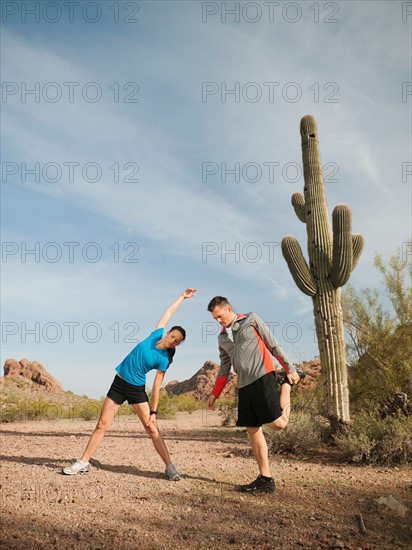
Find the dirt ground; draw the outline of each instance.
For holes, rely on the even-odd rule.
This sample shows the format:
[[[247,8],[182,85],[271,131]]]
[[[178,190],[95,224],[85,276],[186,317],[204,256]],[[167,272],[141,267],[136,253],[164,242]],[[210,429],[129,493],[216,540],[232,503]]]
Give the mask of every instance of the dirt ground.
[[[276,494],[267,495],[243,495],[236,491],[237,484],[251,482],[257,475],[256,464],[250,453],[246,434],[241,428],[220,428],[220,418],[216,412],[198,411],[192,414],[180,413],[175,420],[158,420],[175,463],[185,476],[177,483],[163,479],[163,466],[135,416],[122,417],[115,420],[95,457],[90,475],[63,476],[60,469],[81,454],[96,421],[58,421],[3,424],[1,434],[1,547],[5,549],[145,549],[194,549],[209,548],[310,549],[321,548],[374,549],[410,549],[412,535],[411,508],[412,468],[359,467],[338,462],[333,455],[322,453],[305,460],[289,457],[273,457],[272,470],[277,486]],[[390,496],[409,508],[403,513],[375,503],[375,499]],[[359,514],[363,517],[366,533],[360,533]]]

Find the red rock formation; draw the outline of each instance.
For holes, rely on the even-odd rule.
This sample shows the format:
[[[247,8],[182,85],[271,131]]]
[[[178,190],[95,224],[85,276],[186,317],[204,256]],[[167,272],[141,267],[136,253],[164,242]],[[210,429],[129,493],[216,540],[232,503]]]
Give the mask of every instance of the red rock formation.
[[[51,393],[55,391],[61,391],[63,390],[62,386],[41,364],[36,361],[31,362],[26,359],[23,359],[18,362],[14,359],[11,358],[6,360],[4,367],[4,378],[21,376],[26,379],[40,385],[45,387],[46,391]]]
[[[182,382],[179,382],[175,380],[168,383],[165,388],[166,391],[177,395],[185,393],[192,394],[195,399],[202,400],[209,397],[213,388],[218,370],[219,370],[219,365],[211,361],[206,361],[201,369],[197,372],[189,379]],[[230,373],[228,382],[225,387],[221,395],[223,397],[230,397],[234,396],[234,389],[236,386],[236,374]]]
[[[321,375],[321,365],[319,359],[317,359],[301,364],[299,367],[303,369],[306,372],[306,376],[302,382],[296,387],[298,391],[305,391],[309,390],[313,388],[322,382]]]

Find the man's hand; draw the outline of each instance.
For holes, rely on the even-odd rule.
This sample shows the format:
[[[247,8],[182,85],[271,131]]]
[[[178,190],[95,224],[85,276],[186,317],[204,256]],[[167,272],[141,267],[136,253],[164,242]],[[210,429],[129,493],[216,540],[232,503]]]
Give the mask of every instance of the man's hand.
[[[300,382],[300,377],[298,373],[296,372],[294,373],[288,374],[287,377],[290,383],[296,384]]]
[[[213,411],[214,409],[215,411],[215,406],[216,396],[212,394],[209,398],[208,401],[208,409]]]
[[[194,296],[195,296],[196,290],[197,289],[189,288],[182,293],[182,295],[184,299],[191,298]]]

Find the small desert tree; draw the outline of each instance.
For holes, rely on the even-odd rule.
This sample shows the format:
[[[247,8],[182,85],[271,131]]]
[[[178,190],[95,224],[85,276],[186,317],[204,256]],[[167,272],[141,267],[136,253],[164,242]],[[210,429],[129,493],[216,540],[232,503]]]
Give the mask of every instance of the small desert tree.
[[[345,329],[349,339],[348,353],[351,370],[350,394],[353,407],[358,410],[383,411],[396,392],[403,392],[412,398],[412,290],[411,286],[412,270],[412,261],[405,252],[411,247],[412,243],[404,243],[404,254],[399,250],[385,263],[380,255],[375,256],[375,265],[383,276],[384,292],[376,290],[363,289],[358,292],[349,285],[342,295]]]

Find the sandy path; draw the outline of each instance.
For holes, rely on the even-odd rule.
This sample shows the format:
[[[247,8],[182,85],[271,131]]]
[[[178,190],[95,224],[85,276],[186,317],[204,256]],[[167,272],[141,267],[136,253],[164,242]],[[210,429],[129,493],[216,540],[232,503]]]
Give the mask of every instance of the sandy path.
[[[174,461],[186,476],[179,482],[172,483],[162,479],[163,467],[150,442],[134,416],[115,421],[95,458],[100,464],[87,476],[63,476],[60,469],[80,454],[96,422],[71,421],[14,423],[3,425],[1,435],[1,482],[2,530],[0,542],[4,549],[104,549],[109,548],[130,549],[265,548],[302,548],[395,549],[410,548],[412,468],[373,468],[338,464],[328,459],[305,460],[273,458],[272,468],[277,484],[276,495],[242,495],[236,492],[236,484],[252,481],[257,473],[245,433],[237,428],[221,428],[218,414],[199,411],[191,415],[181,413],[174,421],[159,421]],[[372,500],[389,494],[410,508],[404,518],[384,507],[378,509]],[[364,517],[367,535],[360,535],[357,518],[360,512]]]

